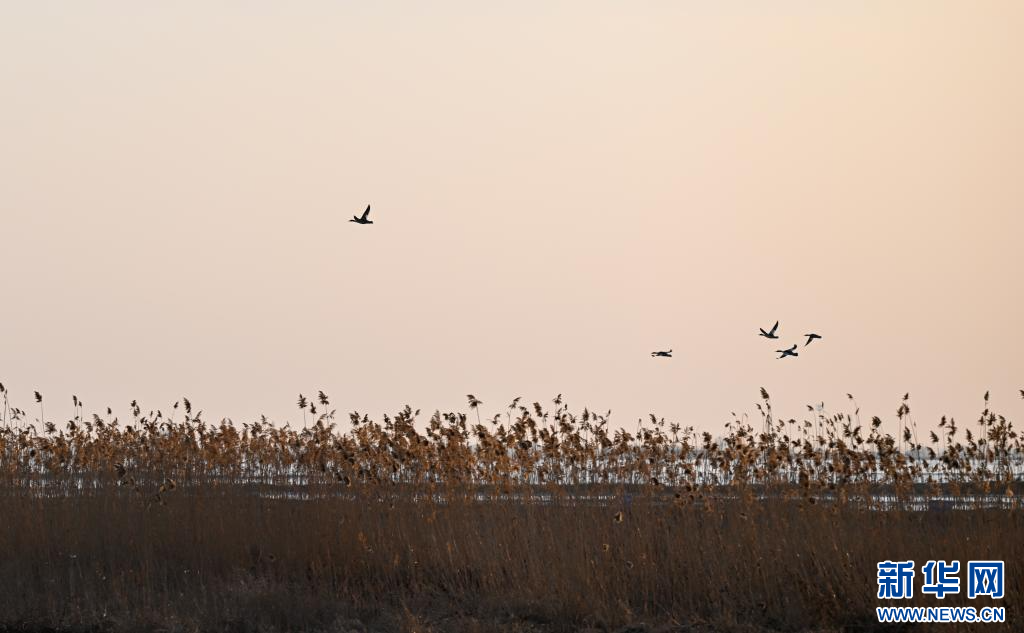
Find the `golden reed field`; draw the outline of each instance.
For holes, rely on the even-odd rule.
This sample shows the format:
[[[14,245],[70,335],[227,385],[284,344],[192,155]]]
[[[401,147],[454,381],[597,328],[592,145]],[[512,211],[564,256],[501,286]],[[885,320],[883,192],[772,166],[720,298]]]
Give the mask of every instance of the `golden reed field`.
[[[338,417],[325,393],[299,398],[304,428],[279,427],[268,421],[211,423],[185,399],[166,411],[146,411],[134,401],[129,412],[88,413],[75,396],[73,420],[50,420],[42,394],[19,407],[0,391],[0,631],[409,631],[900,631],[876,623],[876,563],[885,560],[1006,560],[1006,625],[905,625],[905,630],[1012,630],[1024,617],[1020,601],[1024,571],[1024,523],[1020,505],[1024,459],[1013,423],[989,408],[968,424],[943,419],[935,432],[919,432],[905,397],[894,419],[862,419],[852,396],[847,411],[835,413],[810,407],[801,419],[778,417],[763,389],[759,420],[735,419],[716,437],[652,417],[625,430],[612,430],[607,415],[571,411],[560,397],[545,405],[514,402],[492,419],[481,418],[479,401],[470,395],[468,412],[423,415],[408,408],[377,421],[356,413]],[[968,601],[964,593],[944,598],[943,606],[996,604],[988,598]],[[917,595],[905,604],[935,605],[935,597]]]

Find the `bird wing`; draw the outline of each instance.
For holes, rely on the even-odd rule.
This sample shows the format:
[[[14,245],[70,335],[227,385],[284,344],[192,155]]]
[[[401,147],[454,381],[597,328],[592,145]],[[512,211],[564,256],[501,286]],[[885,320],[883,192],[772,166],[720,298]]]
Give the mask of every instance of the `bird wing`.
[[[370,205],[368,205],[365,210],[361,218],[361,220],[366,220],[370,211]]]
[[[776,322],[769,332],[769,334],[775,334],[776,331],[779,326],[779,321],[776,321]]]

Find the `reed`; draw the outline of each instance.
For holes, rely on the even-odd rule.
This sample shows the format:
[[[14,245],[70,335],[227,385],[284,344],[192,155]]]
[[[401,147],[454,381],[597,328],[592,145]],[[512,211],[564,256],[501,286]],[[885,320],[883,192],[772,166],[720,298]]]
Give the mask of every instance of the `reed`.
[[[1024,556],[1020,500],[1023,460],[1014,424],[985,405],[976,435],[945,418],[922,446],[905,397],[897,411],[897,436],[883,434],[881,417],[862,426],[859,409],[834,413],[809,405],[807,419],[780,419],[763,391],[758,426],[734,416],[719,438],[651,416],[630,432],[612,429],[608,415],[570,411],[559,395],[552,410],[515,401],[487,426],[458,411],[422,417],[409,407],[377,421],[353,411],[343,425],[324,391],[299,403],[312,422],[299,431],[261,419],[242,424],[208,422],[183,398],[183,420],[131,403],[125,423],[108,411],[86,416],[76,395],[73,416],[60,426],[40,416],[40,427],[31,424],[5,399],[5,425],[0,434],[0,630],[421,631],[551,631],[647,629],[766,631],[872,630],[876,605],[875,564],[882,560],[1006,560],[1007,596],[1021,595]],[[1010,623],[1024,616],[1016,600],[1005,602]],[[972,605],[962,595],[945,598],[943,606]],[[470,408],[480,415],[481,402],[470,395]],[[920,596],[908,604],[934,603]]]

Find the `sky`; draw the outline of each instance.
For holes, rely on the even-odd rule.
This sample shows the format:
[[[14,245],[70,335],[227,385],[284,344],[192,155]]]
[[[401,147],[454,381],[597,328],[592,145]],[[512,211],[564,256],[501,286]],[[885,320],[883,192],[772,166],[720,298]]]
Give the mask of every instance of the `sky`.
[[[770,391],[777,414],[802,419],[810,402],[848,412],[850,392],[865,415],[880,415],[891,432],[904,392],[919,427],[933,426],[942,414],[973,422],[989,389],[995,409],[1020,420],[1024,382],[1024,213],[1024,4],[1015,1],[777,2],[453,2],[38,2],[0,3],[0,378],[16,404],[32,412],[31,391],[43,392],[49,418],[70,418],[74,393],[90,413],[138,400],[146,411],[188,396],[209,420],[250,421],[260,414],[300,424],[297,397],[323,388],[339,411],[466,410],[466,393],[479,397],[483,416],[500,413],[514,397],[549,403],[560,392],[572,409],[612,410],[612,425],[631,428],[649,412],[700,430],[720,431],[732,413],[754,415],[760,387]],[[814,331],[824,337],[783,361],[773,352]],[[373,226],[348,223],[370,203]],[[779,342],[756,335],[781,320]],[[673,349],[673,359],[649,357],[659,349]]]

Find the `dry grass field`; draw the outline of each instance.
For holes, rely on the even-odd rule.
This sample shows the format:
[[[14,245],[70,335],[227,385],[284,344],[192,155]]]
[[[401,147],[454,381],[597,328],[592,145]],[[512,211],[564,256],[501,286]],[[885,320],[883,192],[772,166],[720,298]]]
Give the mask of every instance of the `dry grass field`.
[[[48,423],[41,394],[28,410],[16,407],[0,395],[0,630],[23,631],[854,631],[888,630],[876,622],[876,563],[883,560],[1006,560],[1006,601],[948,596],[942,605],[1006,606],[1007,628],[1021,620],[1024,526],[1019,503],[1024,462],[1012,423],[988,409],[969,428],[944,420],[939,433],[920,438],[905,399],[894,421],[860,420],[858,411],[831,414],[809,408],[807,420],[778,419],[765,392],[758,427],[736,419],[718,439],[653,418],[631,430],[610,432],[607,416],[571,412],[559,398],[550,406],[513,404],[492,420],[481,419],[475,397],[468,413],[436,414],[422,420],[410,408],[376,422],[354,413],[340,425],[325,394],[299,400],[309,426],[295,430],[266,422],[208,424],[186,399],[167,413],[142,411],[134,402],[126,419],[83,413],[76,397],[74,419]],[[995,630],[999,625],[944,625],[912,630]],[[934,605],[934,597],[917,595],[906,604]]]

